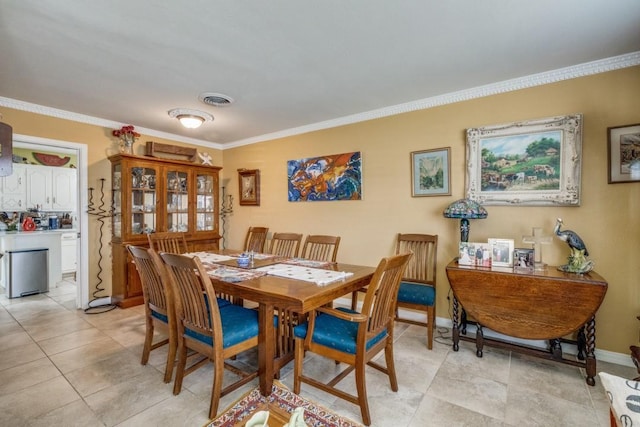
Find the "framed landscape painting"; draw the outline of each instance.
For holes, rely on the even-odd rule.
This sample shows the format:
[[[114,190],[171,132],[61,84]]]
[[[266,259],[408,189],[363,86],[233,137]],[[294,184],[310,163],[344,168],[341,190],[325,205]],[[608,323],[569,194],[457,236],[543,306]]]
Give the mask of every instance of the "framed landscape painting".
[[[467,129],[467,176],[466,187],[467,197],[484,205],[580,206],[580,201],[582,114],[555,117],[476,128]]]
[[[611,127],[608,128],[608,156],[609,160],[608,171],[608,183],[613,184],[613,183],[636,182],[640,181],[640,123],[630,125]]]
[[[450,147],[412,152],[411,157],[412,197],[450,195]]]

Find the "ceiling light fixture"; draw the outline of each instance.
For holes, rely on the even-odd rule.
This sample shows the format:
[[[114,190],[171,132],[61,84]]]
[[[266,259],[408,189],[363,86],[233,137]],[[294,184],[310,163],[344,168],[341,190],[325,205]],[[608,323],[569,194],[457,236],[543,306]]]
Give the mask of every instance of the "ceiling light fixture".
[[[231,105],[235,100],[229,96],[219,93],[209,92],[205,92],[198,95],[199,100],[205,104],[217,107],[223,107]]]
[[[207,121],[213,121],[214,117],[210,114],[202,111],[189,109],[176,108],[168,111],[169,116],[173,118],[177,118],[180,122],[185,128],[193,129],[197,128]]]

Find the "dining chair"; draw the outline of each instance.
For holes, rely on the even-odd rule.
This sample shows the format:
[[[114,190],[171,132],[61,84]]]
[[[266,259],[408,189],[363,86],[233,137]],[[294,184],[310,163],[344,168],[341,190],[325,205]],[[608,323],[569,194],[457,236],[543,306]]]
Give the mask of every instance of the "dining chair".
[[[177,347],[177,336],[176,319],[173,300],[170,294],[170,289],[167,285],[166,272],[162,261],[154,250],[136,246],[128,245],[127,248],[133,259],[141,281],[143,294],[145,317],[145,338],[142,355],[141,364],[147,365],[150,352],[166,344],[169,346],[165,370],[164,383],[171,382]],[[153,344],[154,332],[156,326],[164,332],[168,337]]]
[[[157,232],[153,233],[148,233],[147,235],[150,247],[159,253],[162,252],[181,254],[189,252],[188,246],[184,232]]]
[[[247,383],[258,376],[258,371],[246,372],[224,361],[258,345],[259,324],[257,311],[232,304],[221,306],[209,303],[216,300],[215,289],[199,258],[169,253],[159,253],[166,267],[169,285],[175,297],[177,318],[177,348],[178,360],[173,392],[176,395],[180,393],[184,377],[209,361],[214,363],[214,373],[209,413],[209,418],[214,418],[217,413],[220,398]],[[225,367],[241,377],[222,389]],[[196,351],[204,357],[187,367],[187,350]]]
[[[355,404],[359,405],[363,421],[366,426],[371,424],[367,395],[365,375],[365,366],[368,365],[388,375],[393,392],[398,390],[393,353],[393,338],[394,316],[399,284],[406,265],[412,255],[408,253],[382,258],[369,284],[361,312],[343,308],[322,307],[310,312],[308,321],[295,327],[294,393],[299,394],[303,382]],[[325,383],[303,374],[302,368],[305,352],[311,352],[349,365],[330,381]],[[356,396],[337,388],[337,384],[355,369]],[[380,364],[371,360],[384,349],[386,366]]]
[[[302,239],[302,234],[292,233],[274,233],[270,245],[269,253],[275,255],[293,258],[298,257],[300,247]]]
[[[251,251],[255,252],[260,253],[264,252],[265,244],[267,236],[268,231],[268,227],[250,227],[247,233],[243,249],[245,251]]]
[[[318,235],[308,235],[305,240],[301,257],[307,259],[311,260],[336,262],[337,255],[340,241],[340,236]]]
[[[396,241],[396,254],[413,252],[414,256],[408,263],[399,287],[395,321],[427,327],[427,346],[430,351],[433,347],[433,341],[435,325],[436,301],[436,280],[437,250],[438,236],[426,234],[404,234],[398,233]],[[407,317],[400,317],[398,308],[401,308],[426,312],[427,322],[412,319]]]

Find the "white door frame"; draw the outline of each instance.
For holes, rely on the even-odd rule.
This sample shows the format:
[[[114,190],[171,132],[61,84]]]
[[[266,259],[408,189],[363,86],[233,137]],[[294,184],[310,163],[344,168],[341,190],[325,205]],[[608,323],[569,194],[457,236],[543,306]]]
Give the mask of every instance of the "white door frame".
[[[56,149],[75,150],[77,155],[78,184],[77,189],[78,192],[76,214],[78,219],[77,228],[80,235],[79,244],[77,251],[77,266],[78,270],[76,274],[77,289],[76,302],[76,307],[84,309],[88,308],[89,294],[89,268],[88,264],[89,260],[88,249],[88,214],[87,209],[82,208],[88,205],[88,178],[87,174],[88,160],[87,154],[89,149],[86,144],[51,139],[18,134],[13,134],[13,142],[16,147],[48,151],[56,151]]]

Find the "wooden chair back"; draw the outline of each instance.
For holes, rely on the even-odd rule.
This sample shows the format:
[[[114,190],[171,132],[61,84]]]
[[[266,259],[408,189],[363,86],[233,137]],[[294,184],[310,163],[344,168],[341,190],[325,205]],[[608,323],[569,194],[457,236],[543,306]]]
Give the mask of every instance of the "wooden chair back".
[[[189,252],[187,243],[185,233],[181,232],[157,232],[147,234],[150,248],[154,249],[157,253],[164,252],[177,254],[181,254]]]
[[[380,262],[372,279],[368,286],[363,305],[360,313],[368,316],[369,320],[365,325],[367,330],[367,338],[371,337],[376,335],[385,329],[393,328],[393,321],[395,314],[396,302],[399,286],[407,264],[412,257],[412,253],[406,253],[384,258]],[[362,351],[366,350],[362,347]]]
[[[396,254],[413,252],[414,256],[409,261],[402,279],[414,282],[418,282],[435,286],[436,281],[437,251],[438,236],[425,234],[398,234],[396,244]]]
[[[298,257],[300,247],[302,239],[302,234],[292,233],[274,233],[271,242],[269,253],[272,254],[287,257]]]
[[[336,262],[340,240],[340,236],[318,235],[308,235],[305,240],[302,252],[302,258],[311,260]]]
[[[243,249],[245,251],[251,251],[260,253],[264,252],[267,235],[269,229],[266,227],[250,227],[247,233]]]
[[[214,346],[219,346],[222,351],[222,331],[220,325],[220,313],[217,303],[208,304],[217,301],[215,292],[210,279],[199,258],[170,253],[161,253],[160,255],[166,266],[168,273],[170,286],[175,295],[176,309],[179,335],[183,336],[185,327],[204,335],[213,337]]]
[[[172,375],[177,345],[175,308],[173,295],[169,286],[164,265],[160,257],[153,249],[136,246],[128,245],[127,248],[133,259],[141,281],[144,301],[146,325],[145,342],[143,347],[142,364],[147,365],[150,351],[168,343],[169,347],[164,382],[170,382]],[[160,326],[169,335],[168,339],[153,344],[154,326]],[[165,323],[162,319],[168,319]]]

